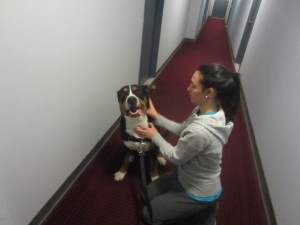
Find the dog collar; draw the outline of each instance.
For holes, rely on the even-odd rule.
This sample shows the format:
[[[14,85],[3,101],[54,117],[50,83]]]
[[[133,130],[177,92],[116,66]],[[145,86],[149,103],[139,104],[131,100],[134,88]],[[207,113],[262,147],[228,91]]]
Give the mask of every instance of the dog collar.
[[[140,142],[140,143],[145,142],[151,142],[151,140],[147,138],[137,138],[132,136],[128,136],[125,141]]]

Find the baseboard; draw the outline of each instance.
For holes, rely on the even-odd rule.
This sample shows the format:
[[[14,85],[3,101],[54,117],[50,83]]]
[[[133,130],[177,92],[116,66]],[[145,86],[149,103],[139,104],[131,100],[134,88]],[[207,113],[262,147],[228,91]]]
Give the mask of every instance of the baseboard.
[[[94,158],[101,150],[103,146],[109,139],[119,125],[120,118],[118,118],[108,130],[101,139],[94,147],[78,166],[71,174],[61,186],[36,215],[29,224],[30,225],[38,225],[42,223],[47,217],[59,202],[65,194],[71,187],[72,185],[80,175]]]
[[[263,169],[261,160],[259,154],[258,149],[255,138],[254,133],[249,114],[243,90],[242,89],[241,98],[242,106],[245,117],[248,132],[251,145],[251,147],[254,158],[255,165],[258,176],[260,189],[266,214],[268,225],[277,225],[276,219],[273,207],[268,188],[265,176]]]
[[[196,41],[196,39],[188,38],[184,38],[184,42],[191,43],[195,43]]]

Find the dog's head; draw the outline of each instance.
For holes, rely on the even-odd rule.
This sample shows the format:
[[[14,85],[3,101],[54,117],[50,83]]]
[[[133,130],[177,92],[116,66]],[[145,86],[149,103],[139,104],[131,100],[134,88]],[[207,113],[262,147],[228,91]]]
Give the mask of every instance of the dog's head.
[[[117,93],[118,101],[120,105],[120,109],[122,114],[124,115],[133,117],[145,115],[147,110],[149,107],[149,92],[152,87],[153,90],[153,87],[142,85],[132,84],[134,85],[127,85],[121,88]]]

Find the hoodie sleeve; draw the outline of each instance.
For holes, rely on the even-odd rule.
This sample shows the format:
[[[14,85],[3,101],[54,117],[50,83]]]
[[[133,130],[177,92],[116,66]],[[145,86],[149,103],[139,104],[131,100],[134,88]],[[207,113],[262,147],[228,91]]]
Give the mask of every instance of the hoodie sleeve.
[[[155,124],[161,127],[163,127],[168,130],[174,134],[178,136],[180,135],[182,131],[185,127],[186,122],[180,123],[178,123],[174,121],[170,120],[165,117],[161,115],[160,114],[155,122]]]
[[[209,137],[202,131],[193,132],[193,130],[187,130],[182,132],[182,134],[178,141],[177,145],[173,146],[169,143],[159,134],[158,133],[153,136],[152,140],[160,149],[160,150],[165,157],[173,163],[177,165],[184,164],[196,155],[203,150],[209,145],[210,141]]]

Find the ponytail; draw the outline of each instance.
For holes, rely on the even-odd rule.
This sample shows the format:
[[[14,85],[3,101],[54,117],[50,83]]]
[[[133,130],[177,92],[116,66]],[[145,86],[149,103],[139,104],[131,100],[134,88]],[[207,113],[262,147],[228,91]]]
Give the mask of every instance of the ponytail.
[[[226,97],[226,92],[223,94],[218,94],[218,99],[220,99],[221,103],[222,106],[226,116],[227,120],[233,121],[234,117],[234,116],[238,110],[239,106],[240,98],[241,85],[240,78],[240,74],[238,73],[232,73],[232,75],[230,79],[232,83],[227,87],[224,88],[227,89],[228,97]]]
[[[235,115],[239,108],[240,96],[241,89],[240,74],[238,73],[229,71],[227,68],[220,64],[206,64],[199,67],[198,70],[203,76],[203,78],[201,81],[202,85],[206,88],[212,88],[216,89],[217,93],[216,97],[219,103],[223,109],[225,113],[226,119],[228,121],[233,121]]]

